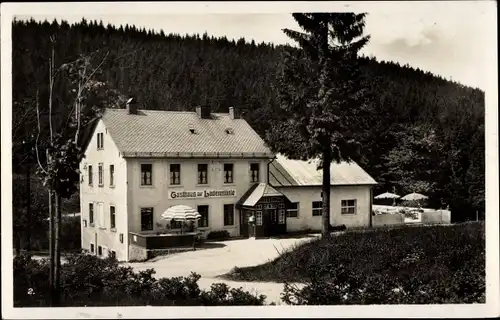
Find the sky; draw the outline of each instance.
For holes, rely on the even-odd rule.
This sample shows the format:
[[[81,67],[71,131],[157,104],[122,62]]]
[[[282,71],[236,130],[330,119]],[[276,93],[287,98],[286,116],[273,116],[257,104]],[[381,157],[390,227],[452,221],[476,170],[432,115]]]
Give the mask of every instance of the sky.
[[[353,3],[343,6],[342,11],[352,9],[356,12],[367,12],[365,34],[371,35],[371,42],[362,50],[363,54],[375,57],[379,60],[394,61],[437,74],[469,86],[485,89],[488,72],[497,72],[486,64],[491,54],[491,42],[492,32],[496,32],[496,14],[492,12],[495,8],[490,1],[455,1],[397,2],[377,2]],[[99,14],[92,12],[87,14],[75,13],[66,10],[59,13],[37,13],[29,15],[17,15],[18,18],[32,17],[38,20],[63,19],[71,23],[79,21],[84,17],[88,20],[101,20],[105,23],[134,25],[168,33],[193,34],[206,32],[210,35],[239,39],[241,37],[258,42],[271,42],[277,44],[289,43],[289,39],[282,33],[282,28],[300,29],[288,11],[274,7],[269,10],[228,10],[224,13],[213,13],[213,10],[186,10],[176,13],[163,10],[144,10],[144,7],[134,7],[135,15],[129,10],[106,10]],[[306,7],[311,11],[323,11],[326,2],[319,8]],[[333,7],[330,11],[337,9]]]

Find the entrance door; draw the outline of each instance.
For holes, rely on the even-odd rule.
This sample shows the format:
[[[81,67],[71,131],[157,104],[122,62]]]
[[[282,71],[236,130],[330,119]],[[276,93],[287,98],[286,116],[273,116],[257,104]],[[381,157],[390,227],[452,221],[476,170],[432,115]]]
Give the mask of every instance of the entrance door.
[[[278,230],[279,229],[278,224],[278,213],[276,209],[268,209],[268,215],[269,219],[268,221],[267,236],[274,236],[278,234],[279,233]]]

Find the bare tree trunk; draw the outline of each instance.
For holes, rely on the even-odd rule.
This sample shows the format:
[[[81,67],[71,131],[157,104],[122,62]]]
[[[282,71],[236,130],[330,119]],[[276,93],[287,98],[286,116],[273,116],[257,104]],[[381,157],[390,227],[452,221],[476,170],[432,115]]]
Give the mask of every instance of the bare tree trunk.
[[[27,167],[26,176],[27,204],[26,202],[27,218],[26,241],[27,239],[26,249],[28,252],[31,251],[31,235],[32,227],[31,220],[32,222],[31,209],[31,177],[31,167],[29,163],[26,167]]]
[[[323,155],[323,172],[322,195],[322,237],[327,239],[330,235],[330,184],[331,186],[330,179],[331,157],[326,151]]]
[[[60,260],[61,256],[60,238],[61,230],[61,197],[57,191],[56,191],[54,195],[55,201],[55,230],[54,234],[55,238],[54,244],[55,252],[54,259],[55,257],[54,280],[54,305],[58,306],[60,302],[60,284],[61,262]]]
[[[53,201],[53,191],[51,186],[49,192],[49,255],[50,259],[49,274],[50,296],[50,305],[53,306],[54,300],[54,270],[55,265],[54,230],[54,218],[53,205],[52,207]]]
[[[18,231],[13,233],[14,242],[15,254],[16,256],[20,256],[21,248],[21,244],[20,237],[21,239],[20,232]]]

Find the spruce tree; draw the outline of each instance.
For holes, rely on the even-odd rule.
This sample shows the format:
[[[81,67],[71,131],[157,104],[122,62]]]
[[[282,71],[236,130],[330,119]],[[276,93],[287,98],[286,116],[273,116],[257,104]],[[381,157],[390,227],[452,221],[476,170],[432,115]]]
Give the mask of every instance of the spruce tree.
[[[284,64],[277,89],[281,118],[267,133],[267,141],[271,149],[293,159],[321,159],[320,166],[323,170],[322,193],[323,197],[322,224],[322,236],[329,236],[330,218],[330,193],[331,177],[330,170],[332,162],[357,161],[360,157],[360,143],[368,105],[361,79],[358,52],[369,40],[369,36],[363,36],[365,14],[343,13],[296,13],[292,15],[304,32],[285,29],[284,33],[299,44],[299,50],[288,49],[285,54]]]

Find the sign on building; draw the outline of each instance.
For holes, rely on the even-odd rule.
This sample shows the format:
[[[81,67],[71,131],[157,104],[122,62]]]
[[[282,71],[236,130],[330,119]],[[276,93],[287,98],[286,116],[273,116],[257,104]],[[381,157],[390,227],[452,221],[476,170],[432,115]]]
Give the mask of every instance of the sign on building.
[[[207,190],[184,191],[171,191],[167,194],[169,199],[177,199],[179,200],[184,199],[207,198],[232,197],[236,196],[236,189],[220,190],[215,190],[205,189]]]

